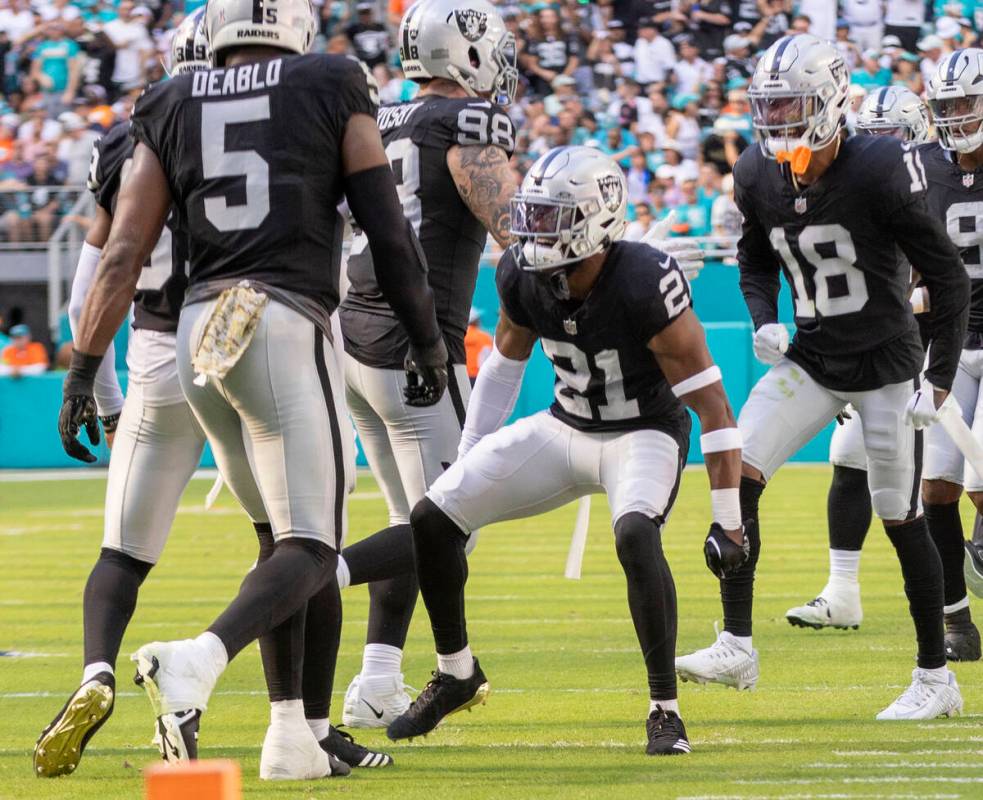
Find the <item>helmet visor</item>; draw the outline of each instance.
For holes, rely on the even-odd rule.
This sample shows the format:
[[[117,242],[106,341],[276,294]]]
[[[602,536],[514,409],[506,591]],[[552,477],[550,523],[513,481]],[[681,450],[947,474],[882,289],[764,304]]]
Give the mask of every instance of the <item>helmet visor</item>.
[[[766,137],[795,139],[804,136],[815,113],[817,98],[812,95],[758,95],[750,96],[753,126]]]
[[[858,130],[862,135],[879,136],[888,136],[904,140],[909,140],[910,131],[906,126],[902,126],[889,124],[867,124],[863,125],[858,125]]]
[[[532,237],[539,239],[558,238],[561,231],[572,229],[574,207],[536,199],[515,198],[511,204],[511,218],[510,233],[521,240]]]

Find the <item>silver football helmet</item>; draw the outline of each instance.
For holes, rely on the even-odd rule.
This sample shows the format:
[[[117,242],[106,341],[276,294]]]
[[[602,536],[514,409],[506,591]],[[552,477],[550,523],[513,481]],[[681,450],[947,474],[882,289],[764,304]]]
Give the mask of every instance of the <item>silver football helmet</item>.
[[[508,105],[514,98],[518,81],[516,46],[513,34],[507,30],[499,11],[488,0],[419,0],[406,12],[399,29],[400,57],[405,77],[416,81],[434,78],[444,78],[455,81],[471,96],[492,95],[496,102]]]
[[[765,156],[781,160],[790,159],[798,150],[817,151],[828,145],[838,136],[843,125],[848,100],[849,72],[840,53],[833,44],[808,34],[798,34],[781,38],[767,50],[757,64],[748,93],[752,109],[752,121]]]
[[[191,72],[206,70],[211,67],[211,57],[203,23],[206,9],[202,7],[185,17],[174,32],[171,41],[169,74],[175,76]]]
[[[209,0],[205,8],[205,33],[216,66],[223,66],[227,49],[249,45],[260,45],[272,47],[299,54],[307,53],[312,46],[317,29],[317,18],[311,0],[279,0],[275,3],[256,0]]]
[[[510,232],[522,254],[521,265],[524,270],[547,274],[565,274],[565,267],[601,252],[622,237],[626,226],[627,186],[623,171],[613,159],[594,147],[555,147],[538,159],[528,172],[511,204]]]
[[[961,153],[971,153],[983,146],[983,48],[966,48],[954,52],[941,60],[927,86],[927,94],[940,142],[944,148]]]
[[[929,139],[930,120],[927,107],[918,96],[908,88],[900,86],[882,87],[865,98],[857,114],[857,129],[865,134],[892,136],[906,142],[921,143]]]

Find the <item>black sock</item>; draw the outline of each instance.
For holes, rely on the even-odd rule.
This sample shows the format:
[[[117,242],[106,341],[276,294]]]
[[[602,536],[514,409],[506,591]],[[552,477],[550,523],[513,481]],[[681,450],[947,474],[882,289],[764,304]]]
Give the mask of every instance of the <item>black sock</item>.
[[[963,543],[963,534],[958,501],[950,504],[924,503],[924,516],[929,532],[941,559],[944,585],[944,602],[947,606],[955,604],[967,596],[967,590],[963,570],[963,563],[965,555]]]
[[[740,483],[740,506],[746,534],[750,544],[749,560],[738,570],[728,578],[720,580],[720,591],[723,608],[724,622],[724,629],[733,635],[746,637],[752,635],[753,584],[756,566],[760,552],[760,537],[758,519],[758,502],[765,488],[764,484],[743,476]]]
[[[829,547],[834,550],[857,551],[861,550],[872,520],[872,508],[866,471],[842,466],[834,465],[833,476],[828,493],[827,512],[829,531]]]
[[[897,553],[904,581],[904,589],[909,601],[909,609],[914,623],[918,645],[917,665],[928,670],[946,665],[943,618],[943,581],[942,564],[937,550],[928,532],[923,516],[900,525],[884,528]]]
[[[409,524],[400,524],[382,530],[350,546],[344,548],[342,554],[350,574],[350,585],[357,585],[415,573],[413,535]]]
[[[296,613],[304,611],[308,599],[327,583],[335,581],[337,554],[328,544],[312,539],[291,536],[276,543],[273,554],[254,568],[246,577],[236,598],[208,629],[222,640],[230,661],[246,645],[271,631]]]
[[[415,570],[400,576],[373,582],[369,584],[370,601],[366,644],[383,644],[400,649],[404,648],[418,593],[418,582]]]
[[[84,639],[84,664],[103,662],[115,666],[124,633],[135,609],[139,589],[153,565],[109,548],[102,548],[85,586],[83,601]]]
[[[430,618],[437,654],[451,654],[462,650],[467,644],[464,602],[464,591],[468,570],[465,548],[466,537],[457,525],[428,498],[424,498],[413,509],[411,519],[416,555],[416,564],[421,593]]]
[[[332,581],[315,594],[308,602],[306,620],[302,687],[305,715],[309,719],[325,719],[329,717],[342,625],[342,604],[341,593],[337,581]]]
[[[677,625],[677,611],[674,581],[661,545],[661,531],[654,521],[640,513],[632,512],[621,517],[615,526],[615,538],[618,557],[626,575],[628,604],[647,669],[650,697],[657,700],[669,700],[677,697],[674,663]]]
[[[972,542],[975,544],[983,546],[983,515],[977,512],[974,523]]]

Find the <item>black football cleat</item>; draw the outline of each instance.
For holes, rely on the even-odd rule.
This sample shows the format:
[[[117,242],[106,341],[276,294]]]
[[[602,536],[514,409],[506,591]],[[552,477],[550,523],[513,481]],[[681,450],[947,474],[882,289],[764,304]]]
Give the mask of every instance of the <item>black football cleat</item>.
[[[71,696],[56,716],[42,732],[36,744],[33,756],[34,772],[39,777],[57,777],[70,774],[77,768],[87,743],[114,712],[115,680],[111,673],[100,672],[90,680],[82,684]]]
[[[352,768],[376,768],[388,766],[395,763],[390,755],[377,751],[373,751],[354,741],[353,737],[348,733],[331,726],[328,735],[319,742],[322,749],[330,755],[334,756]]]
[[[963,569],[967,587],[975,596],[983,598],[983,545],[967,541],[964,542],[965,554]]]
[[[682,720],[675,712],[662,710],[661,706],[657,706],[646,721],[648,740],[646,751],[647,755],[678,755],[691,753],[691,749]]]
[[[458,679],[449,674],[434,671],[432,679],[405,713],[396,718],[387,728],[387,736],[393,741],[425,735],[434,729],[446,716],[485,703],[491,688],[476,658],[472,676],[466,679]]]
[[[979,631],[971,619],[969,607],[945,615],[945,649],[947,661],[977,661],[981,659],[981,641]]]

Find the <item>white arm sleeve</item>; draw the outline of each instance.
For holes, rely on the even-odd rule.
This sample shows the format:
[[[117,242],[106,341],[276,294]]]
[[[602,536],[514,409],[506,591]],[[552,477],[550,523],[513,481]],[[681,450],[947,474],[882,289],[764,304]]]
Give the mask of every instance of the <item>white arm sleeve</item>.
[[[512,413],[519,393],[525,368],[528,360],[518,361],[506,358],[494,346],[480,369],[468,403],[466,418],[458,450],[458,459],[462,458],[483,436],[499,429]]]
[[[78,324],[86,296],[94,280],[101,254],[101,250],[87,243],[83,243],[73,283],[68,307],[69,321],[73,337],[77,335]],[[94,394],[99,416],[107,416],[117,414],[122,410],[124,398],[115,369],[115,348],[111,340],[96,376],[94,387]]]

